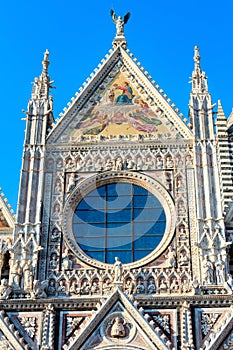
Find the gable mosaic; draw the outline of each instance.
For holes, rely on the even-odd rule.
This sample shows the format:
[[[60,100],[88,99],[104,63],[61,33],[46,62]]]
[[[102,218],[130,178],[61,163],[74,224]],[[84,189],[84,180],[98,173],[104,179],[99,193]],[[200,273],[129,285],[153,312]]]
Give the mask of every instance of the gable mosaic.
[[[79,112],[78,118],[79,120],[70,137],[71,142],[79,141],[81,136],[90,135],[99,135],[103,137],[122,135],[135,135],[151,133],[165,134],[169,134],[169,131],[162,121],[158,111],[158,113],[153,112],[149,107],[131,86],[129,82],[124,79],[126,79],[123,74],[119,73],[115,79],[109,84],[100,96],[99,96],[95,106],[90,108],[88,107]]]

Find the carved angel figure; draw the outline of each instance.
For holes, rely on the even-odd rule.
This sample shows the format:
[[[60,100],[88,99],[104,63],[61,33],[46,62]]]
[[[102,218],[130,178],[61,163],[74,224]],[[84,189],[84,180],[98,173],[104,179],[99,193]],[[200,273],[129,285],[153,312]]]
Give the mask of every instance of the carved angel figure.
[[[116,25],[116,36],[124,36],[124,26],[128,21],[130,17],[130,13],[128,12],[123,18],[120,16],[117,17],[117,16],[114,10],[111,10],[110,13],[113,21]]]

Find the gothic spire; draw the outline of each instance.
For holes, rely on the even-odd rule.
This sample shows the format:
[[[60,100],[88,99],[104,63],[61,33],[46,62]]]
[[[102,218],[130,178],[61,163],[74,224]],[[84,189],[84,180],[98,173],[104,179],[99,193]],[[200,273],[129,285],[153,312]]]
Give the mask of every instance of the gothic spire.
[[[201,69],[200,62],[201,57],[199,52],[199,48],[200,47],[196,46],[194,48],[194,69],[192,75],[192,92],[195,93],[204,93],[208,92],[208,88],[207,79],[206,73]]]
[[[48,58],[49,56],[49,52],[47,48],[46,51],[44,53],[44,58],[42,62],[42,68],[43,66],[42,75],[49,77],[48,74],[48,67],[50,63]]]
[[[54,82],[49,80],[51,79],[50,78],[48,72],[48,67],[50,63],[48,58],[49,56],[49,52],[46,48],[46,50],[44,53],[44,58],[42,62],[42,72],[40,76],[35,78],[33,83],[32,94],[32,99],[48,99],[49,97],[49,90],[52,86],[50,85]]]

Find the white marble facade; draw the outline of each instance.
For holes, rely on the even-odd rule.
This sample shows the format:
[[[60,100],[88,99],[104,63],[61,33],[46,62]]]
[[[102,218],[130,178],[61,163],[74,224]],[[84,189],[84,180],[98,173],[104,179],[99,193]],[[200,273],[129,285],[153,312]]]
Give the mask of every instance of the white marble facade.
[[[232,233],[231,198],[226,194],[231,190],[232,179],[228,177],[228,192],[224,181],[224,152],[230,153],[230,129],[219,102],[216,131],[213,124],[214,107],[208,88],[206,76],[200,66],[200,56],[198,46],[194,50],[194,66],[189,104],[190,108],[189,123],[184,119],[175,106],[127,49],[124,34],[119,35],[119,27],[110,52],[65,109],[59,120],[54,123],[52,100],[50,89],[52,83],[48,74],[49,54],[46,49],[41,76],[35,79],[26,114],[26,130],[18,208],[12,240],[2,238],[0,242],[0,271],[2,275],[0,287],[0,349],[80,349],[84,350],[99,349],[232,349],[232,288],[231,253]],[[166,225],[160,242],[140,258],[124,263],[116,256],[111,263],[95,258],[84,251],[74,228],[73,216],[77,206],[93,190],[113,183],[121,183],[139,187],[148,191],[159,200],[165,213]],[[127,22],[113,14],[114,22]],[[89,231],[84,227],[83,236]],[[231,167],[230,157],[227,166]]]

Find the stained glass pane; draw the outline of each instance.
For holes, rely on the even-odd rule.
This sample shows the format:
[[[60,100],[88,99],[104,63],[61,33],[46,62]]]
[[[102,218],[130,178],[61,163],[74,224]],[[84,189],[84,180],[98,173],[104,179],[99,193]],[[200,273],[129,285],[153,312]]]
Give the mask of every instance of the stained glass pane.
[[[124,263],[129,263],[135,261],[144,257],[154,250],[162,240],[166,225],[166,218],[164,210],[159,200],[146,189],[137,185],[126,183],[112,183],[100,187],[90,192],[85,198],[81,200],[76,209],[73,218],[73,230],[74,236],[80,247],[87,255],[100,261],[113,264],[116,256]]]

